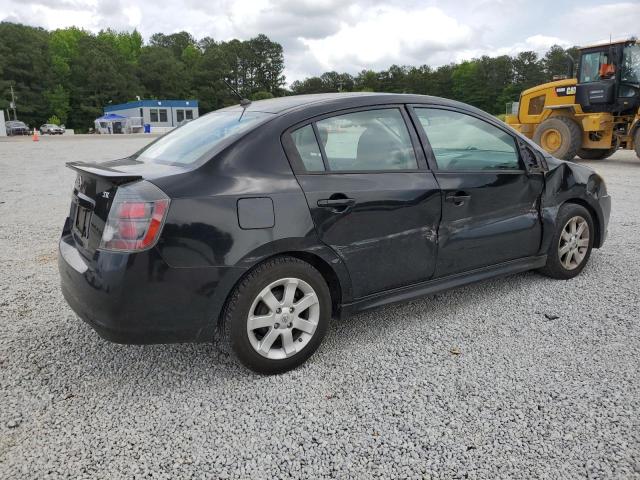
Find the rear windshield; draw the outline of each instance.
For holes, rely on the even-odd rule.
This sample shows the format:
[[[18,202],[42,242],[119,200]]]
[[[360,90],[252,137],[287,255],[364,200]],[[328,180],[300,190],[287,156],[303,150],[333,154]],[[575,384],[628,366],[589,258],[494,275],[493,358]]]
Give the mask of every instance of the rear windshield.
[[[177,128],[151,144],[137,154],[137,159],[144,162],[178,165],[189,165],[204,159],[206,154],[223,141],[251,129],[267,120],[272,114],[260,112],[245,112],[242,116],[240,111],[221,111],[208,114]]]

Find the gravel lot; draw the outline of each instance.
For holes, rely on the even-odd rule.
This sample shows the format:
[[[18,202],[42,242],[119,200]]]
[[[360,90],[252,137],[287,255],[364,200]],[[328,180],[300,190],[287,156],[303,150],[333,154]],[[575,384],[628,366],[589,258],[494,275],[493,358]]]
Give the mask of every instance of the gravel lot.
[[[106,342],[72,314],[59,291],[56,261],[58,236],[68,209],[74,174],[63,165],[70,160],[117,158],[146,144],[147,138],[77,137],[0,141],[0,478],[405,478],[640,478],[640,214],[640,163],[631,152],[618,152],[611,160],[589,163],[604,175],[614,201],[609,237],[603,249],[595,251],[583,274],[572,281],[556,281],[529,273],[469,286],[412,303],[358,315],[343,323],[334,322],[320,351],[302,368],[281,376],[264,378],[240,368],[216,345],[121,346]]]

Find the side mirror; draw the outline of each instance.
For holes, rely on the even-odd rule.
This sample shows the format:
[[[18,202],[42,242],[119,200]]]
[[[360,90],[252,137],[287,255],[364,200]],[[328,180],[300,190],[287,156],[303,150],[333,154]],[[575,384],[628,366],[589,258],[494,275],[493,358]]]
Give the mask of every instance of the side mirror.
[[[523,142],[519,142],[521,157],[525,166],[526,171],[529,173],[540,173],[546,171],[546,163],[542,154],[538,152],[533,149],[528,145]]]

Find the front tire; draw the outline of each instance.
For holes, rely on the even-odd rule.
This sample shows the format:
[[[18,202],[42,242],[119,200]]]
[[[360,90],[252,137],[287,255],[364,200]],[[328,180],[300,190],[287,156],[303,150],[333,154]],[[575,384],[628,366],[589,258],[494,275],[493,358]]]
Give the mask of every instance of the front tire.
[[[297,367],[303,363],[316,351],[325,335],[331,316],[331,296],[327,285],[321,274],[310,264],[293,257],[278,257],[261,264],[249,273],[232,292],[225,307],[223,320],[226,334],[234,352],[241,363],[257,373],[266,374],[282,373]]]
[[[571,160],[575,157],[582,142],[582,132],[579,125],[573,120],[569,118],[560,116],[548,118],[539,125],[534,134],[533,140],[544,149],[552,155],[560,159],[567,160]]]
[[[634,148],[637,156],[640,160],[640,127],[637,127],[634,136]]]
[[[556,225],[556,229],[547,255],[547,264],[539,271],[544,275],[558,279],[569,279],[578,275],[584,268],[591,254],[595,233],[593,220],[587,209],[580,205],[568,203],[563,205],[559,210]]]

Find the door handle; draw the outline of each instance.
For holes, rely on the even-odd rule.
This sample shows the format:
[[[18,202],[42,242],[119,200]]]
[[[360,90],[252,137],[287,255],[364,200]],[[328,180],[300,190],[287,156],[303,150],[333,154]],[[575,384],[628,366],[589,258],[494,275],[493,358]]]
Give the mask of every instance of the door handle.
[[[455,206],[462,206],[472,198],[465,192],[456,192],[454,193],[450,193],[445,196],[445,201],[449,202],[454,203]]]
[[[325,208],[340,210],[346,210],[347,208],[352,206],[356,203],[355,199],[349,198],[331,198],[327,199],[319,199],[317,202],[318,207]]]

